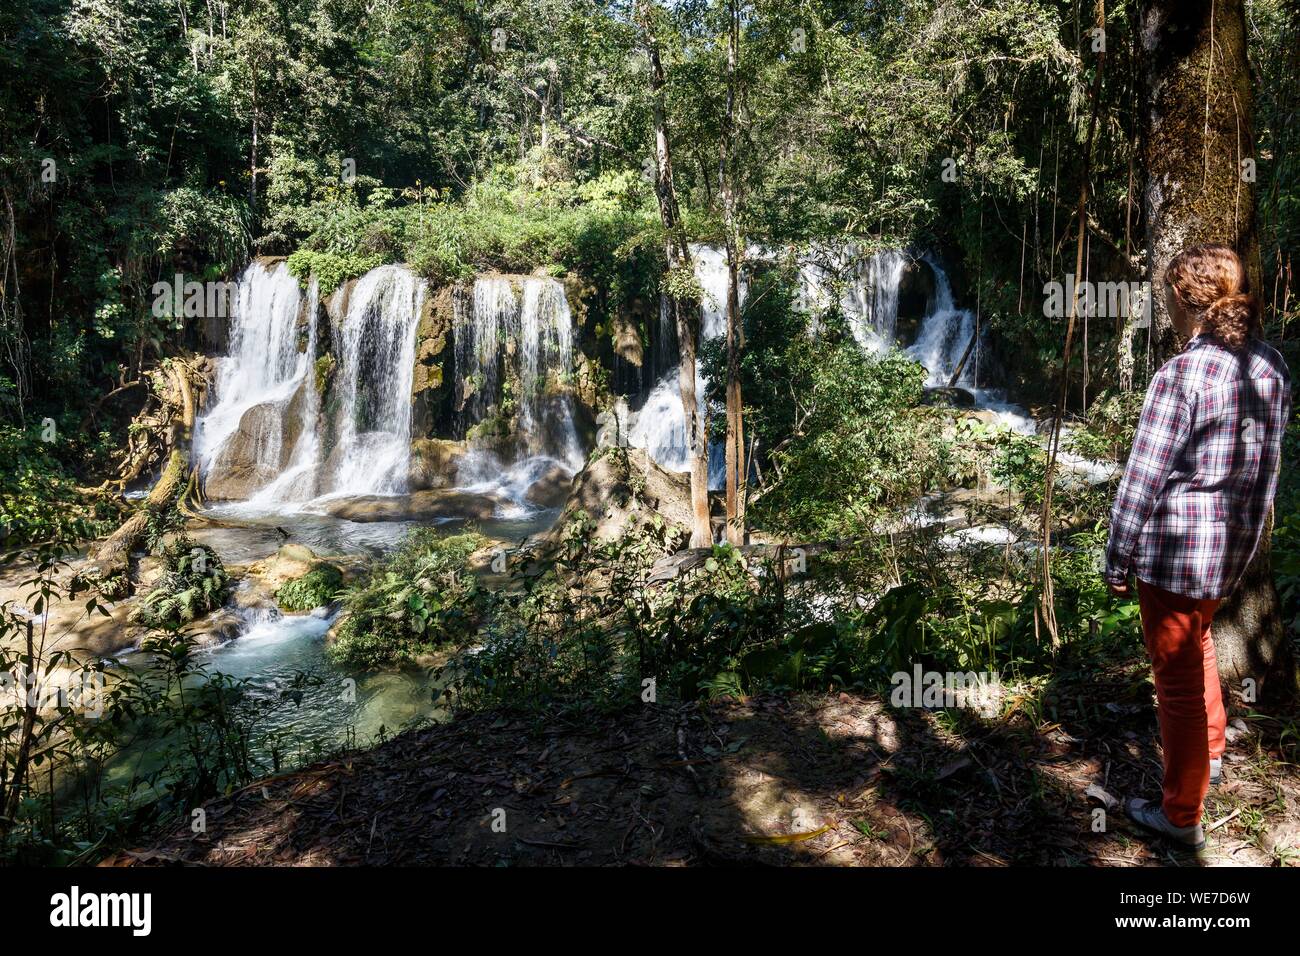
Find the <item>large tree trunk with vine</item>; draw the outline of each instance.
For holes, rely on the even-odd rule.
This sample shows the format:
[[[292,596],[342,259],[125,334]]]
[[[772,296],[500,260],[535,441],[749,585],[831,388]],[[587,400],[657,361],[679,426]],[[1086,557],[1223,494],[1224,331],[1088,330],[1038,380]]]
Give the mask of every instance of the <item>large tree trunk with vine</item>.
[[[1163,273],[1172,257],[1191,244],[1217,241],[1234,247],[1245,261],[1253,288],[1258,291],[1261,271],[1253,175],[1248,175],[1254,158],[1252,81],[1248,64],[1243,0],[1147,0],[1142,6],[1141,35],[1146,61],[1143,159],[1147,174],[1144,197],[1148,277],[1152,284],[1152,350],[1159,363],[1180,349],[1164,302]],[[1295,663],[1282,623],[1269,558],[1270,519],[1258,551],[1236,592],[1221,605],[1212,629],[1222,678],[1239,691],[1247,679],[1253,680],[1260,697],[1284,702],[1297,691]]]
[[[166,367],[170,388],[168,407],[172,409],[167,434],[163,436],[166,464],[140,509],[119,526],[95,551],[82,577],[103,582],[128,573],[131,554],[145,535],[150,514],[172,507],[194,487],[194,477],[190,459],[190,446],[195,416],[195,403],[189,367],[179,360],[171,360]]]
[[[696,386],[697,352],[699,328],[698,303],[674,289],[669,297],[675,314],[679,343],[679,382],[685,418],[690,459],[690,480],[693,518],[691,547],[707,547],[712,541],[708,496],[707,455],[707,435],[700,412]],[[675,190],[664,91],[666,80],[652,23],[648,0],[638,0],[635,9],[647,46],[655,141],[655,190],[664,230],[664,252],[670,278],[693,268]]]

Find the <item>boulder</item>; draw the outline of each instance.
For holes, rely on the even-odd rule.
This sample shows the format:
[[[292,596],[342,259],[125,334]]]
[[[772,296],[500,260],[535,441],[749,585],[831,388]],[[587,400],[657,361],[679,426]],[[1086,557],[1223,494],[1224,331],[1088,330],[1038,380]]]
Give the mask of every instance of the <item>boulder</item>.
[[[554,466],[546,472],[528,489],[525,498],[529,503],[541,508],[561,507],[566,501],[573,486],[573,476],[565,469],[559,466]]]
[[[407,496],[366,496],[336,499],[327,503],[324,511],[331,516],[357,522],[412,520],[419,521],[442,519],[488,519],[494,517],[501,502],[492,496],[448,489],[418,490]]]
[[[410,488],[415,491],[439,489],[446,488],[454,484],[457,469],[461,460],[467,452],[467,443],[443,439],[418,439],[412,442],[408,479]]]
[[[214,500],[242,500],[280,475],[291,459],[295,444],[301,434],[308,383],[304,382],[286,403],[266,402],[252,406],[243,413],[238,427],[225,443],[204,478],[204,495]]]
[[[631,520],[657,514],[670,524],[689,530],[692,520],[689,475],[669,472],[651,460],[642,449],[626,448],[626,458],[613,451],[595,457],[573,479],[571,489],[560,516],[553,527],[537,540],[543,551],[561,545],[567,527],[583,510],[595,524],[593,534],[597,539],[607,541],[621,537]]]
[[[249,566],[248,574],[256,578],[268,591],[273,592],[280,586],[305,574],[320,561],[318,557],[308,546],[294,543],[286,543],[280,547],[276,554],[265,560]]]
[[[952,387],[935,387],[926,389],[924,396],[924,404],[939,405],[944,404],[956,407],[970,408],[976,405],[976,397],[970,390],[959,386]]]

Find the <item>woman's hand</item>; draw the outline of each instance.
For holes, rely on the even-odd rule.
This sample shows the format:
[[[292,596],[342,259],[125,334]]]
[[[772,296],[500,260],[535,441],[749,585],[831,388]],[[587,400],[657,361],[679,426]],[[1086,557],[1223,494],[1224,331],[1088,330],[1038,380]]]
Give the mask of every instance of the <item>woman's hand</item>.
[[[1120,583],[1108,582],[1107,583],[1110,593],[1114,596],[1123,598],[1130,597],[1132,593],[1132,589],[1127,581]]]

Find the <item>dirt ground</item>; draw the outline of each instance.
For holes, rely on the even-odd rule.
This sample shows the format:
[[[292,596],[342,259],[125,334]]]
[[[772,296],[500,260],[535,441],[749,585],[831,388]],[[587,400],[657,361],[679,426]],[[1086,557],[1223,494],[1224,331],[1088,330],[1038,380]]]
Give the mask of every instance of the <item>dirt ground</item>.
[[[206,832],[194,834],[187,819],[151,845],[112,856],[105,865],[717,865],[1004,866],[1008,865],[1181,866],[1294,865],[1300,861],[1300,768],[1277,746],[1285,725],[1266,717],[1234,718],[1223,783],[1206,800],[1210,847],[1200,855],[1174,850],[1136,829],[1108,799],[1158,794],[1161,770],[1148,683],[1126,679],[1110,687],[1093,682],[1086,695],[1061,686],[1039,709],[1026,707],[991,723],[963,713],[890,708],[878,698],[850,694],[767,696],[690,705],[646,704],[619,713],[568,719],[486,713],[406,734],[368,751],[266,780],[206,806]]]

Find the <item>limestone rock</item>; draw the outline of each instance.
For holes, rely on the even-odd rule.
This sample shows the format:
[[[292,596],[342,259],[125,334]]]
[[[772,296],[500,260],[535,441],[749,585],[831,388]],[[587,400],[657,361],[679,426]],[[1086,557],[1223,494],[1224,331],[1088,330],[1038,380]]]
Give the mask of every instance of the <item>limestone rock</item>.
[[[412,442],[408,479],[411,489],[416,491],[446,488],[453,485],[459,463],[468,450],[464,442],[442,439],[418,439]]]
[[[224,444],[204,480],[204,495],[212,500],[241,500],[280,475],[291,458],[295,444],[301,434],[308,383],[304,382],[286,403],[266,402],[253,406],[245,411],[236,430]]]
[[[691,526],[692,514],[688,476],[667,471],[651,460],[642,449],[626,448],[626,470],[621,455],[613,453],[600,455],[586,465],[573,480],[571,490],[562,512],[555,524],[538,542],[544,550],[559,545],[569,524],[576,518],[579,511],[584,511],[595,524],[593,535],[600,540],[613,540],[622,535],[631,520],[657,514],[670,524],[686,529]]]
[[[332,516],[356,522],[411,520],[423,521],[449,518],[488,520],[495,515],[500,502],[493,496],[446,489],[418,490],[407,496],[364,496],[332,500],[326,507],[326,512]]]
[[[528,490],[525,497],[529,503],[542,508],[550,508],[559,507],[565,503],[573,486],[573,477],[565,468],[554,466],[542,475]]]

